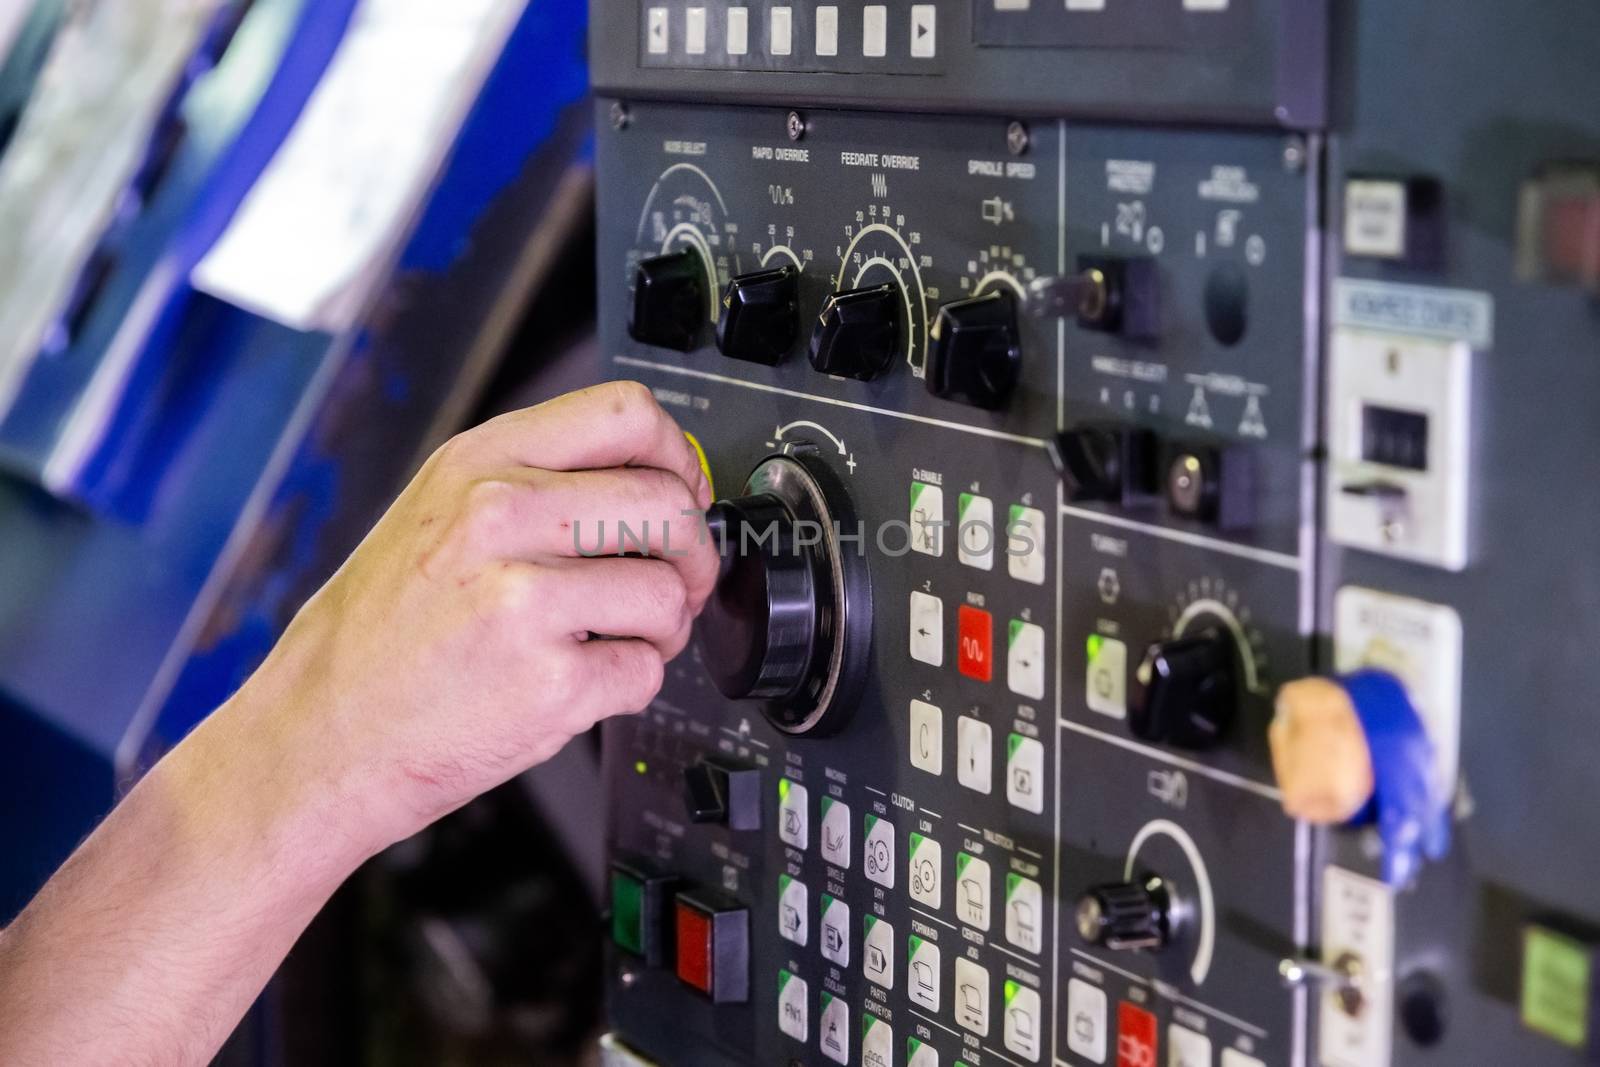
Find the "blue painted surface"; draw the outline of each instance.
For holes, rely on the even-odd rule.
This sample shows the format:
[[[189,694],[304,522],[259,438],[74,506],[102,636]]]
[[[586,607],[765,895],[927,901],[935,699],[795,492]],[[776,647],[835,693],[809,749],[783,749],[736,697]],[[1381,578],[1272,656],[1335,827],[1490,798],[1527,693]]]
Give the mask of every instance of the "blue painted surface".
[[[436,387],[413,353],[398,351],[379,326],[344,339],[292,331],[179,285],[174,286],[110,435],[76,482],[79,502],[68,507],[19,478],[0,478],[0,777],[23,752],[33,773],[26,788],[1,795],[0,909],[26,895],[110,803],[114,757],[150,693],[158,692],[154,715],[131,740],[153,757],[187,732],[247,675],[276,638],[285,617],[320,579],[329,526],[365,474],[366,420],[381,426],[394,412],[429,413]],[[451,269],[471,247],[473,229],[507,187],[534,167],[582,159],[588,142],[551,141],[575,111],[587,116],[583,46],[587,11],[581,0],[535,0],[521,20],[470,116],[390,284],[399,295],[447,285]],[[354,0],[308,0],[286,60],[236,139],[220,146],[207,173],[173,170],[164,193],[187,189],[166,237],[140,252],[181,278],[214,238],[291,123],[334,44]],[[230,540],[273,546],[274,558],[248,585],[228,592],[202,634],[183,631]],[[108,336],[121,316],[114,309],[93,312],[80,340]],[[261,525],[241,528],[241,512],[252,493],[264,493],[269,506]]]

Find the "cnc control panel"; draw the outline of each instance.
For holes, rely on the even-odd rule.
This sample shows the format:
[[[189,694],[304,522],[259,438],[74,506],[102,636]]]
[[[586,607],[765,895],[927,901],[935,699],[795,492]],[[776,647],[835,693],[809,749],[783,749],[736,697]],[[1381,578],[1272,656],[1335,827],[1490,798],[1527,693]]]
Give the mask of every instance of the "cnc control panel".
[[[1596,832],[1580,818],[1582,781],[1539,773],[1536,759],[1583,776],[1600,756],[1600,729],[1573,698],[1600,623],[1592,566],[1562,563],[1600,519],[1600,493],[1558,476],[1563,461],[1599,446],[1596,300],[1600,204],[1600,130],[1551,126],[1578,54],[1472,3],[1456,33],[1500,40],[1526,95],[1508,105],[1442,71],[1421,124],[1373,64],[1426,16],[1283,0],[725,6],[603,0],[595,6],[601,377],[643,381],[703,452],[717,500],[706,521],[724,556],[717,592],[651,708],[605,729],[612,852],[608,1053],[615,1063],[681,1065],[1269,1067],[1596,1062]],[[1283,748],[1300,679],[1337,678],[1367,732],[1370,804],[1352,818],[1295,817]],[[1380,694],[1393,692],[1424,757],[1392,764]],[[1474,170],[1474,124],[1497,106],[1508,150]],[[1559,647],[1525,632],[1507,607],[1568,619]],[[1394,807],[1407,774],[1432,786],[1416,810]],[[1426,809],[1439,833],[1392,830]]]

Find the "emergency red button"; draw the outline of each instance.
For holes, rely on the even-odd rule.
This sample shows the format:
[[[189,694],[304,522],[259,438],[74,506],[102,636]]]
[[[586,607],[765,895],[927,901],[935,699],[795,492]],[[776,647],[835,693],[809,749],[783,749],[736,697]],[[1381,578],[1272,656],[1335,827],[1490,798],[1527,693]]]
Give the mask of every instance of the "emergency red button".
[[[958,613],[958,668],[961,674],[985,682],[991,681],[993,669],[992,642],[992,617],[989,612],[968,606],[960,606]]]
[[[1120,1002],[1118,1010],[1117,1067],[1157,1067],[1158,1039],[1157,1034],[1157,1019],[1153,1014],[1127,1002]]]
[[[676,937],[676,974],[681,981],[719,1003],[743,1003],[748,999],[749,971],[748,911],[741,905],[713,891],[700,889],[680,891],[674,903],[674,930]]]

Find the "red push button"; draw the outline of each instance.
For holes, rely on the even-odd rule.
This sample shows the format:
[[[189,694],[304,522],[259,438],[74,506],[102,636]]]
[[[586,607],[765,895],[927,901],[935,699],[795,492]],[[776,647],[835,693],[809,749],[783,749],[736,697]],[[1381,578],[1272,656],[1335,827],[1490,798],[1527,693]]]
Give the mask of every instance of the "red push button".
[[[992,617],[989,612],[968,606],[960,606],[958,613],[958,668],[961,674],[985,682],[991,681],[993,669],[992,642]]]
[[[749,952],[748,911],[743,906],[713,890],[698,889],[679,892],[674,903],[674,929],[676,936],[676,974],[684,983],[709,997],[716,1003],[745,1003],[749,993]]]
[[[1127,1002],[1120,1002],[1118,1010],[1117,1067],[1157,1067],[1158,1036],[1156,1016]]]
[[[713,989],[712,943],[713,931],[711,916],[680,899],[676,905],[677,976],[685,983],[709,996]]]

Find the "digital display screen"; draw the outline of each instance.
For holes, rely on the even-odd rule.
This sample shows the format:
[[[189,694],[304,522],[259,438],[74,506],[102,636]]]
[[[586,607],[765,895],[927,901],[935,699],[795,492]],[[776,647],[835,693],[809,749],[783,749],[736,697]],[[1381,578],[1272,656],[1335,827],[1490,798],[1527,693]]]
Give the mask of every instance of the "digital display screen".
[[[1418,471],[1428,470],[1428,417],[1423,414],[1374,405],[1362,405],[1362,461]]]

